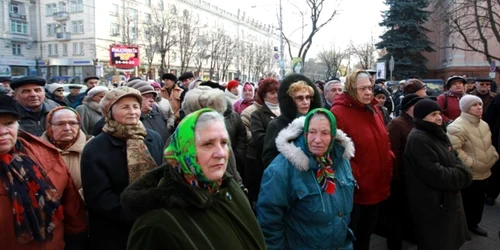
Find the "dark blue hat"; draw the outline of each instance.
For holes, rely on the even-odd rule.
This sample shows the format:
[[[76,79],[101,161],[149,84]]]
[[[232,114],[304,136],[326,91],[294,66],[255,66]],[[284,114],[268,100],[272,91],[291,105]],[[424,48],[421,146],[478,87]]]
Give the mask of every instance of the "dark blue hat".
[[[84,83],[87,83],[88,80],[94,79],[99,80],[100,78],[96,76],[92,76],[84,78]]]
[[[12,80],[12,81],[10,84],[11,89],[15,90],[16,88],[29,84],[34,84],[42,86],[45,86],[46,82],[47,81],[43,78],[36,76],[25,76],[23,77]]]

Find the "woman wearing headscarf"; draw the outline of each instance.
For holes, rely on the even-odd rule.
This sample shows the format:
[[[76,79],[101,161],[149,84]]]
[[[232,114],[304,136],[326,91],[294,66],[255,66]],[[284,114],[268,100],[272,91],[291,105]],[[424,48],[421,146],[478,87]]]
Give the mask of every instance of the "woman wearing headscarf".
[[[447,128],[447,133],[453,147],[458,153],[458,155],[464,165],[471,169],[473,180],[470,186],[461,191],[466,219],[469,230],[478,235],[486,237],[488,232],[479,227],[482,217],[485,202],[487,178],[491,175],[491,168],[499,158],[498,154],[491,141],[491,132],[487,123],[481,119],[483,112],[483,102],[481,98],[475,95],[466,95],[459,100],[459,106],[462,112],[460,116],[451,123]]]
[[[468,187],[472,180],[471,172],[461,161],[449,140],[444,129],[440,106],[435,101],[424,99],[417,102],[414,107],[414,120],[415,126],[409,134],[405,150],[405,167],[407,171],[407,183],[408,201],[416,229],[415,231],[419,250],[458,250],[466,240],[470,239],[464,214],[460,190]]]
[[[305,117],[297,118],[286,128],[281,131],[276,139],[276,144],[280,153],[264,172],[261,189],[257,204],[257,217],[264,234],[268,249],[353,249],[352,241],[354,240],[353,233],[348,227],[353,204],[353,194],[356,183],[352,174],[349,159],[354,156],[354,144],[348,136],[336,127],[336,119],[330,111],[321,108],[310,111]]]
[[[254,103],[254,95],[255,93],[253,84],[249,82],[246,82],[243,86],[243,90],[240,99],[234,103],[233,108],[233,110],[239,114],[243,114],[241,112]]]
[[[262,176],[264,169],[264,164],[261,157],[262,155],[264,144],[264,140],[268,125],[273,119],[280,115],[280,110],[278,102],[278,94],[279,82],[274,78],[265,78],[259,85],[256,101],[253,105],[243,111],[241,118],[247,130],[247,137],[249,141],[247,152],[247,159],[245,169],[244,182],[249,191],[249,198],[254,209],[259,193]],[[256,110],[250,114],[247,114],[253,110]]]
[[[161,162],[162,158],[163,142],[159,134],[151,130],[146,129],[140,121],[142,96],[138,90],[122,86],[109,91],[99,103],[105,119],[105,124],[102,133],[89,141],[83,150],[81,164],[81,175],[85,201],[87,202],[90,227],[90,236],[91,248],[95,250],[104,249],[108,250],[113,249],[121,250],[126,248],[126,244],[129,232],[134,220],[133,216],[120,204],[120,195],[126,187],[148,171],[157,167]]]
[[[188,115],[182,120],[177,128],[169,145],[165,151],[166,164],[161,168],[150,172],[126,189],[122,195],[122,203],[139,218],[132,229],[128,243],[128,250],[151,249],[216,249],[220,250],[245,249],[266,249],[264,238],[246,197],[230,174],[226,173],[230,150],[230,141],[222,115],[210,109],[201,109]]]
[[[68,107],[59,107],[52,110],[48,113],[46,121],[46,131],[42,134],[41,138],[55,146],[59,151],[69,171],[77,189],[82,193],[81,175],[80,168],[81,155],[84,147],[87,142],[87,137],[80,128],[81,120],[80,122],[80,117],[75,109]]]
[[[98,86],[91,89],[87,94],[83,100],[82,104],[77,107],[76,110],[79,114],[81,118],[81,123],[82,121],[81,127],[82,131],[86,134],[91,134],[92,130],[94,126],[103,116],[100,108],[99,103],[109,90],[107,87],[102,86]]]
[[[53,250],[74,249],[83,249],[87,236],[87,222],[83,202],[57,149],[39,138],[19,130],[19,116],[15,102],[10,96],[0,94],[0,233],[0,248],[8,250],[28,250],[49,249]]]

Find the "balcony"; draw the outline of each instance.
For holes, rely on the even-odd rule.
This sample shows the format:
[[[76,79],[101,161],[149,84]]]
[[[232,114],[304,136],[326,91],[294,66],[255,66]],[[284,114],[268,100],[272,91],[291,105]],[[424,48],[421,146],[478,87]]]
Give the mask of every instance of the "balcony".
[[[58,21],[59,22],[65,21],[69,20],[69,13],[65,11],[61,11],[59,12],[55,12],[53,16],[54,16],[54,20]]]
[[[66,41],[71,40],[71,33],[69,32],[58,32],[57,34],[56,32],[56,37],[57,41]]]
[[[9,12],[9,14],[10,18],[17,19],[26,20],[26,15],[12,12]]]

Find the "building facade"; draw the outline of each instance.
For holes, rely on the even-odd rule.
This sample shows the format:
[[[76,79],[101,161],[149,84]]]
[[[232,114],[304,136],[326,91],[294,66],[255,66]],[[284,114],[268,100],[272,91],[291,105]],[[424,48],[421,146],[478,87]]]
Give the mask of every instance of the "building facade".
[[[88,76],[98,74],[109,80],[111,76],[119,73],[116,68],[109,66],[111,45],[116,44],[138,45],[140,49],[141,66],[124,74],[148,75],[154,79],[160,74],[161,52],[155,42],[157,30],[151,30],[151,23],[157,22],[158,17],[170,16],[169,21],[174,23],[169,36],[179,41],[165,52],[164,72],[180,74],[184,71],[192,71],[201,77],[205,77],[217,75],[222,81],[241,76],[254,81],[266,71],[278,72],[278,58],[274,59],[279,45],[279,32],[276,27],[262,23],[240,11],[233,13],[213,5],[207,0],[109,0],[105,1],[89,0],[0,0],[0,28],[3,32],[0,37],[0,74],[15,77],[26,75],[41,75],[52,81],[77,82]],[[231,41],[230,46],[220,43],[216,46],[208,45],[209,41],[220,31]],[[180,30],[187,25],[182,20],[189,16],[190,26],[196,28],[196,36],[189,37]],[[230,60],[213,59],[210,54],[214,51],[222,51],[229,50]],[[197,43],[183,42],[197,39]]]

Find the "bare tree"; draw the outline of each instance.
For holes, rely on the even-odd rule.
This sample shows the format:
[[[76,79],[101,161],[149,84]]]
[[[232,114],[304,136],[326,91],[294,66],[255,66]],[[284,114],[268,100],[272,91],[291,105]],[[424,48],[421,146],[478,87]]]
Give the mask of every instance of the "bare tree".
[[[139,20],[138,11],[136,8],[137,4],[127,1],[123,1],[122,10],[121,14],[118,18],[119,26],[121,30],[121,43],[125,45],[131,45],[136,44],[136,42],[139,38],[139,30],[138,32]]]
[[[339,72],[341,67],[342,63],[343,60],[348,58],[349,54],[348,50],[341,51],[343,50],[337,48],[332,44],[330,48],[326,49],[324,49],[318,54],[318,58],[320,62],[324,64],[326,71],[325,75],[326,79],[329,79],[333,77],[337,77],[337,72]]]
[[[219,58],[221,55],[223,48],[223,42],[225,34],[225,30],[221,27],[217,27],[216,30],[209,35],[209,42],[210,64],[210,80],[214,76],[216,69],[218,73],[218,66]]]
[[[310,24],[303,24],[303,27],[308,26],[310,30],[309,29],[309,34],[305,36],[305,40],[301,44],[298,52],[295,57],[299,57],[302,61],[302,65],[305,65],[306,57],[309,50],[313,42],[315,35],[337,15],[337,9],[338,7],[337,0],[334,1],[330,0],[304,0],[307,4],[309,10],[306,12],[310,13]],[[292,58],[294,57],[292,53],[291,46],[291,38],[283,33],[282,34],[288,47],[289,56]],[[336,5],[333,7],[324,8],[326,3]]]
[[[257,80],[261,77],[266,75],[264,74],[269,71],[271,62],[272,62],[272,48],[270,45],[262,44],[261,45],[257,45],[255,52],[255,59],[254,76],[254,80],[258,81]]]
[[[178,46],[180,54],[181,68],[181,72],[185,72],[189,66],[190,62],[194,55],[195,44],[196,45],[199,38],[199,27],[196,26],[199,20],[196,20],[195,16],[188,11],[189,10],[184,10],[182,14],[177,16],[177,23],[178,37],[179,41]]]
[[[372,36],[372,41],[359,44],[354,44],[352,40],[350,46],[350,51],[354,56],[358,58],[360,66],[364,69],[368,69],[372,68],[375,62],[374,53],[375,53],[375,49],[373,41],[373,37]]]
[[[218,63],[219,67],[218,68],[218,73],[219,71],[221,77],[219,77],[220,80],[225,81],[227,80],[227,73],[230,66],[233,62],[234,56],[234,52],[236,48],[237,44],[230,36],[226,34],[223,37],[221,45],[222,45],[221,52],[218,59]]]
[[[175,15],[164,11],[159,8],[153,8],[151,20],[145,26],[145,33],[149,33],[145,37],[146,40],[151,39],[151,41],[146,41],[148,43],[153,41],[154,45],[154,53],[159,52],[161,61],[160,64],[160,75],[166,73],[166,61],[165,59],[166,55],[171,49],[178,41],[175,33]]]
[[[239,41],[239,47],[238,51],[240,59],[240,69],[239,69],[242,76],[240,76],[242,81],[246,81],[245,74],[246,70],[248,66],[248,63],[246,59],[247,51],[247,42],[245,41]]]
[[[203,65],[207,60],[210,56],[208,49],[210,44],[209,39],[206,38],[206,36],[201,36],[200,39],[199,38],[195,47],[195,53],[194,57],[193,57],[197,72],[201,72]]]
[[[490,63],[494,60],[500,60],[500,55],[494,54],[491,48],[500,47],[500,11],[500,0],[482,0],[456,1],[434,0],[437,11],[435,16],[444,24],[441,32],[443,36],[450,40],[444,42],[443,48],[450,48],[465,51],[469,51],[483,54]]]

